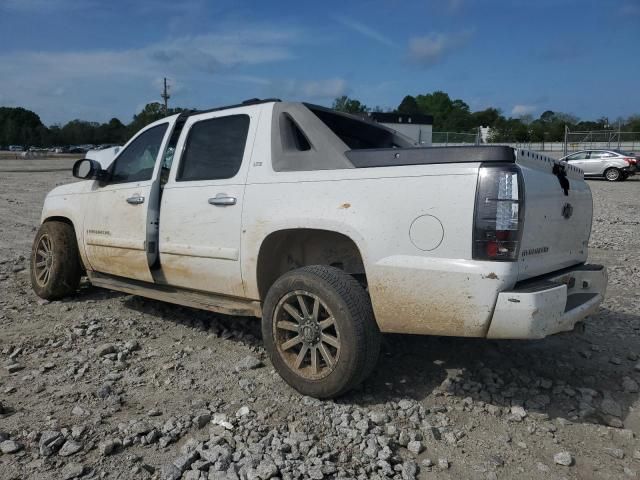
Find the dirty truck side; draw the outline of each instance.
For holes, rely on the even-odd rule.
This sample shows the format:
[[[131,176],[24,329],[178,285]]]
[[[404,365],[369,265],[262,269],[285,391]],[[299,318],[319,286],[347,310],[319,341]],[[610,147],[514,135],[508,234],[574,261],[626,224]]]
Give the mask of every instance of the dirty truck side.
[[[598,308],[606,290],[607,276],[604,267],[586,264],[592,214],[591,194],[581,170],[531,152],[504,147],[419,148],[394,131],[368,121],[312,105],[274,101],[251,101],[237,106],[174,115],[151,124],[131,139],[112,161],[80,160],[74,167],[74,175],[84,181],[58,187],[48,194],[32,253],[32,283],[37,295],[51,299],[74,293],[84,272],[94,285],[226,314],[261,316],[264,343],[274,365],[285,380],[302,393],[320,397],[337,397],[362,381],[376,366],[381,332],[496,338],[540,338],[570,329]]]

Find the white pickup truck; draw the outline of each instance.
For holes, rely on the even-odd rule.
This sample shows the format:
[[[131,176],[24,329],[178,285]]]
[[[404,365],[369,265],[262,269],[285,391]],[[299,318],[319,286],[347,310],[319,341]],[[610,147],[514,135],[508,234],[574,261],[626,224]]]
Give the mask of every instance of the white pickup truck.
[[[592,217],[592,197],[581,170],[529,151],[500,146],[419,148],[393,130],[359,118],[309,104],[254,100],[235,106],[179,114],[155,122],[136,134],[108,165],[84,158],[74,165],[73,174],[84,181],[54,188],[45,199],[41,226],[33,243],[31,277],[36,294],[50,300],[75,293],[84,274],[93,285],[222,313],[261,317],[264,344],[276,369],[287,382],[302,393],[323,398],[338,396],[359,383],[373,370],[379,353],[380,332],[531,340],[567,330],[597,309],[605,294],[607,275],[603,266],[586,264]]]

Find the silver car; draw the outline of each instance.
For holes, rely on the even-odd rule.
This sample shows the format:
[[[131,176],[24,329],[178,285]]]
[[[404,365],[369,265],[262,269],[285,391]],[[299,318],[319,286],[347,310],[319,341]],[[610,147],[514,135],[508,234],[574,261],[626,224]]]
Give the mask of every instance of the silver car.
[[[630,176],[635,174],[637,161],[634,155],[630,153],[617,150],[591,149],[593,150],[585,150],[570,154],[560,159],[580,168],[584,171],[585,177],[603,177],[609,181],[620,181],[625,180]]]

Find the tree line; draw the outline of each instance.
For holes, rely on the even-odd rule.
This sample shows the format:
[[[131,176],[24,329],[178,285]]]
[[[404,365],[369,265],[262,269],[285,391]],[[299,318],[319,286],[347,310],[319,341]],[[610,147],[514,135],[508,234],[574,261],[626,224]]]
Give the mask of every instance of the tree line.
[[[0,107],[0,146],[16,145],[42,147],[78,145],[90,144],[94,145],[113,144],[123,144],[138,131],[145,126],[168,115],[172,115],[185,110],[181,108],[169,109],[166,113],[163,105],[157,102],[153,102],[146,105],[141,112],[135,114],[132,121],[126,125],[116,117],[105,123],[94,122],[77,119],[70,121],[63,125],[57,125],[45,126],[37,114],[29,110],[21,108]]]
[[[515,117],[506,117],[499,109],[491,107],[473,112],[462,99],[452,99],[446,92],[436,91],[431,93],[414,96],[406,95],[398,106],[386,111],[407,114],[424,114],[433,116],[433,131],[466,133],[476,133],[478,127],[490,127],[489,142],[531,142],[564,141],[565,125],[572,131],[617,130],[632,132],[640,132],[640,115],[633,115],[625,119],[618,119],[611,123],[605,116],[594,120],[582,120],[571,114],[549,110],[545,111],[536,119],[531,114]],[[358,100],[341,95],[333,103],[333,109],[350,113],[362,113],[383,110],[379,107],[370,108]]]
[[[506,117],[499,109],[491,107],[473,112],[467,103],[460,99],[452,99],[446,92],[436,91],[431,93],[405,96],[397,107],[385,111],[407,114],[425,114],[433,116],[433,131],[468,133],[476,133],[478,127],[491,127],[489,142],[528,142],[563,141],[565,125],[573,131],[603,130],[607,129],[640,132],[640,114],[610,122],[604,117],[594,120],[581,120],[570,114],[548,110],[542,113],[538,118],[528,115],[517,117]],[[37,114],[24,108],[0,107],[0,145],[17,145],[42,147],[90,144],[123,144],[140,129],[152,122],[187,109],[173,108],[165,112],[163,105],[157,102],[148,103],[127,125],[115,117],[105,123],[93,122],[77,119],[62,125],[45,126]],[[373,111],[384,111],[379,107],[370,108],[358,100],[342,95],[333,102],[333,109],[349,113],[363,113]]]

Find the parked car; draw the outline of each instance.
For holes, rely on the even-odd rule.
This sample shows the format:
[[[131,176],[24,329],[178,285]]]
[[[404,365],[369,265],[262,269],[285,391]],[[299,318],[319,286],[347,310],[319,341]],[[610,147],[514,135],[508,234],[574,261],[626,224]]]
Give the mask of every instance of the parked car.
[[[82,153],[86,153],[89,149],[83,146],[70,146],[66,151],[65,153],[70,153],[75,154]]]
[[[214,110],[185,112],[156,121],[138,132],[105,167],[92,158],[76,161],[72,172],[82,182],[58,186],[47,195],[31,255],[31,281],[37,296],[51,300],[74,294],[84,273],[93,285],[216,312],[262,318],[263,340],[273,364],[285,381],[304,394],[324,398],[339,396],[362,381],[375,369],[382,332],[530,340],[573,329],[576,323],[597,310],[604,297],[608,274],[603,266],[586,264],[592,219],[592,195],[580,169],[533,152],[502,146],[423,148],[389,128],[314,105],[256,100]]]
[[[20,152],[24,151],[24,147],[19,145],[9,145],[9,151],[16,152]]]
[[[618,150],[593,149],[576,152],[559,159],[566,162],[583,170],[585,177],[603,177],[609,181],[622,181],[635,174],[637,167],[637,159],[633,154]]]

